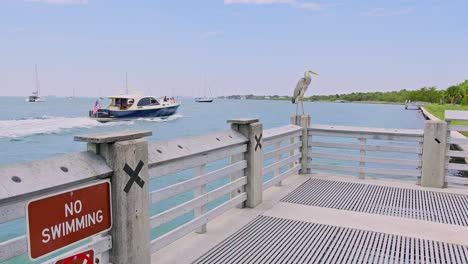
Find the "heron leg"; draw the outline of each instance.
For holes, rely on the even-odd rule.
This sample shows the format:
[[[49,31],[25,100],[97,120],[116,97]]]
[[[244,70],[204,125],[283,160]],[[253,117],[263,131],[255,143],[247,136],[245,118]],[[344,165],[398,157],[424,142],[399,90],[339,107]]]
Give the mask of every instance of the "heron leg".
[[[302,112],[303,116],[305,114],[304,109],[303,101],[301,101]]]
[[[296,102],[296,117],[298,114],[298,102]]]

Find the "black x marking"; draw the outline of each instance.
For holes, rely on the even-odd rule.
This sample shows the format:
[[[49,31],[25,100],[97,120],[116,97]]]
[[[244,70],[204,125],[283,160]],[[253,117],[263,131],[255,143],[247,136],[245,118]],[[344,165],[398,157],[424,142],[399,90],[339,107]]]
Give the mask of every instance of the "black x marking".
[[[143,167],[144,163],[141,161],[140,161],[137,166],[134,172],[128,164],[125,164],[124,169],[124,171],[128,174],[130,178],[125,187],[124,190],[127,194],[129,192],[134,182],[136,182],[138,186],[140,186],[142,189],[145,183],[143,179],[138,176],[139,173]]]
[[[258,146],[261,150],[262,149],[262,145],[261,142],[260,142],[263,136],[263,134],[259,134],[261,135],[258,137],[255,135],[256,144],[255,149],[256,152],[257,150]]]
[[[439,139],[435,138],[435,141],[440,144],[441,142]]]

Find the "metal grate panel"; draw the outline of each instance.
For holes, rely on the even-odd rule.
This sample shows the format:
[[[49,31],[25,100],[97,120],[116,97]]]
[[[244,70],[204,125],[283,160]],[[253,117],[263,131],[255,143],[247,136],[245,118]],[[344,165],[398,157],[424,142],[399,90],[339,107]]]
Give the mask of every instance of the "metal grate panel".
[[[375,232],[306,222],[266,216],[259,216],[243,228],[225,240],[198,259],[193,263],[468,263],[468,247],[440,242]]]
[[[468,226],[468,195],[453,194],[419,190],[355,183],[316,179],[312,178],[307,181],[280,201],[284,202],[353,211],[401,217],[464,226]]]

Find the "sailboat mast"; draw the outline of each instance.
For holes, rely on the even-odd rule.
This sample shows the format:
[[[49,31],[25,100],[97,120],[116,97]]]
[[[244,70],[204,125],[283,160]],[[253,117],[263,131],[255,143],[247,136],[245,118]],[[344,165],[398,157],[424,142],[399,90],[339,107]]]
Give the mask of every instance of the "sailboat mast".
[[[128,80],[127,71],[125,75],[126,89],[126,94],[128,95],[129,94],[128,87]]]
[[[37,96],[39,96],[39,92],[40,88],[39,83],[38,74],[37,63],[35,66],[35,78],[36,90]]]

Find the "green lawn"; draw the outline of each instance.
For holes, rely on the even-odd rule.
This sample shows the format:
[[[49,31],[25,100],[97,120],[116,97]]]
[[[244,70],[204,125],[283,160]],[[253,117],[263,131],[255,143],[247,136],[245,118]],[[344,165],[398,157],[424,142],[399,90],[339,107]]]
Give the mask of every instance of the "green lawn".
[[[430,104],[432,105],[428,105],[424,106],[424,108],[437,117],[442,120],[445,120],[445,110],[468,110],[468,106],[462,105],[458,105],[446,104],[442,105],[436,104]]]
[[[458,105],[444,104],[446,105],[430,104],[432,105],[428,105],[424,106],[424,108],[437,117],[442,120],[445,120],[445,110],[468,110],[468,106],[462,105]],[[468,125],[468,122],[460,121],[455,121],[451,123],[454,125]],[[464,135],[468,137],[468,132],[460,132]]]

